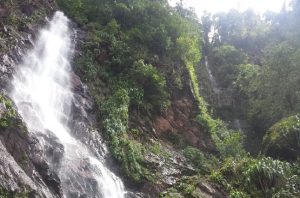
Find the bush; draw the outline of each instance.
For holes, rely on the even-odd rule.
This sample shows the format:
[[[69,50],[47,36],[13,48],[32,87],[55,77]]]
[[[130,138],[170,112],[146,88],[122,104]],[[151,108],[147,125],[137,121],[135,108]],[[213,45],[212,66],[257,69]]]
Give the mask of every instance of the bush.
[[[277,123],[270,128],[266,134],[263,139],[263,152],[269,156],[281,159],[295,161],[300,155],[300,119],[298,115],[294,116],[292,116],[281,121]]]
[[[181,198],[182,197],[197,198],[202,197],[199,192],[198,185],[202,180],[202,178],[198,176],[193,176],[189,177],[184,177],[179,180],[172,188],[167,189],[167,191],[161,193],[160,196],[160,197],[164,198],[175,197]]]
[[[220,120],[216,120],[211,117],[207,112],[201,114],[199,114],[196,119],[197,121],[206,127],[209,131],[217,149],[220,153],[222,158],[226,158],[232,156],[234,157],[239,156],[243,156],[247,153],[246,152],[243,146],[243,142],[244,138],[240,131],[236,131],[228,129],[224,122]]]
[[[238,75],[239,66],[240,64],[244,64],[246,62],[247,58],[246,54],[241,51],[241,50],[237,49],[233,46],[229,45],[221,45],[223,46],[214,49],[212,55],[212,71],[219,81],[219,85],[220,84],[225,88],[232,86],[232,84],[236,79]]]
[[[57,0],[58,5],[70,16],[74,17],[77,21],[81,23],[85,23],[87,20],[87,19],[84,13],[85,13],[85,8],[83,3],[82,0]]]
[[[254,165],[248,167],[247,171],[244,174],[248,185],[260,192],[265,197],[271,197],[274,192],[282,187],[286,181],[286,177],[290,176],[291,174],[291,166],[289,163],[278,161],[280,160],[274,160],[271,158],[261,158],[263,159],[257,161]]]
[[[239,194],[242,197],[298,197],[300,194],[298,183],[300,178],[299,179],[299,175],[293,170],[298,166],[284,162],[267,157],[264,157],[260,159],[254,159],[250,157],[244,157],[239,159],[235,158],[228,158],[224,163],[222,167],[217,171],[213,171],[209,179],[220,184],[226,188],[230,193],[231,197],[238,197]]]
[[[209,170],[212,168],[210,164],[208,164],[208,158],[207,160],[203,153],[202,153],[197,149],[189,146],[185,148],[183,152],[184,155],[188,160],[191,163],[202,173],[209,173]]]
[[[105,135],[109,141],[109,146],[112,153],[115,158],[119,161],[124,172],[133,182],[140,183],[146,179],[150,179],[148,171],[144,166],[144,146],[136,141],[130,139],[127,134],[128,128],[128,119],[129,95],[128,90],[121,88],[116,90],[115,90],[113,95],[104,102],[101,106],[101,113]]]
[[[0,95],[0,105],[3,106],[3,109],[0,109],[1,110],[3,110],[3,112],[0,112],[0,128],[6,128],[12,125],[12,121],[13,121],[17,114],[17,113],[15,109],[11,100],[4,96]]]
[[[165,109],[170,105],[169,96],[165,89],[166,83],[166,81],[163,75],[155,68],[150,64],[145,64],[143,60],[140,60],[135,62],[132,69],[131,68],[130,77],[129,81],[134,81],[134,84],[143,91],[143,102],[149,105],[149,109],[159,110],[160,111]]]

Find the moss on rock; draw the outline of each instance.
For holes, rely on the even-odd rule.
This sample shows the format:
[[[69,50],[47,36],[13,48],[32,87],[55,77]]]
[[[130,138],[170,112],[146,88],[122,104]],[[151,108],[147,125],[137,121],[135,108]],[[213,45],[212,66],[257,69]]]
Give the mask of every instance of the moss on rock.
[[[263,142],[263,152],[268,155],[272,157],[290,161],[295,161],[300,155],[300,119],[299,115],[295,115],[297,116],[292,116],[280,121],[271,127],[268,131],[264,137]]]
[[[0,129],[6,128],[10,126],[12,124],[12,120],[16,117],[16,111],[11,100],[4,96],[0,95]]]

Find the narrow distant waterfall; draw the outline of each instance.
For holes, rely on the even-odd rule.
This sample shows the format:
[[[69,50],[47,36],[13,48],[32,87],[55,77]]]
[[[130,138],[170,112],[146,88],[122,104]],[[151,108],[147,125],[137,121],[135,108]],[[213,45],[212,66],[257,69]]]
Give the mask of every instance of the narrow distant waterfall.
[[[204,62],[208,75],[213,91],[215,94],[219,94],[221,91],[216,80],[213,75],[211,69],[210,69],[207,56],[204,57],[205,61],[205,64]]]
[[[124,197],[125,191],[122,181],[103,165],[103,159],[99,159],[92,154],[86,145],[72,137],[68,123],[70,115],[73,98],[70,77],[71,68],[69,60],[72,54],[71,34],[68,25],[68,19],[60,12],[56,12],[53,18],[47,27],[40,31],[38,38],[32,50],[26,54],[22,63],[16,72],[13,79],[13,89],[10,95],[14,101],[30,132],[36,134],[43,146],[44,153],[50,166],[57,174],[60,178],[64,197],[111,198],[119,198]],[[54,151],[58,153],[56,159],[47,158],[47,154],[46,149],[52,144]]]

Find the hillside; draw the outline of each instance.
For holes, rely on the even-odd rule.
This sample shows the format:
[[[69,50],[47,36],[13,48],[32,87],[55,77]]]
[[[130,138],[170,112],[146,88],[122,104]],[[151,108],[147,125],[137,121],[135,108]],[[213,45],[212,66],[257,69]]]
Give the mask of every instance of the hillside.
[[[191,9],[184,8],[182,4],[171,7],[166,0],[29,0],[5,0],[0,3],[0,128],[1,149],[0,168],[0,197],[200,197],[229,197],[233,198],[260,197],[300,197],[300,178],[299,169],[300,139],[299,121],[300,87],[299,25],[300,1],[293,1],[291,10],[283,10],[279,13],[267,13],[263,18],[251,11],[241,12],[232,10],[226,13],[208,14],[199,19]],[[57,126],[63,126],[73,139],[71,144],[60,137],[64,130],[56,127],[57,122],[46,122],[53,119],[52,114],[60,118]],[[31,72],[24,74],[22,69],[27,67]],[[60,104],[53,104],[56,98]],[[32,85],[41,83],[41,87]],[[43,32],[48,31],[44,38]]]

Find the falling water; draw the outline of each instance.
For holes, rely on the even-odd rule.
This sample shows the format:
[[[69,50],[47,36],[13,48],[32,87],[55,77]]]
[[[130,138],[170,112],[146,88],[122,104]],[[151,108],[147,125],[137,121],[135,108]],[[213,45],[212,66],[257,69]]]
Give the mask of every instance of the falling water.
[[[49,159],[50,166],[58,175],[61,181],[63,193],[64,197],[96,197],[115,198],[124,197],[124,189],[123,184],[120,179],[111,172],[103,165],[103,161],[92,154],[84,144],[72,137],[68,124],[68,119],[70,115],[73,98],[73,94],[71,90],[70,76],[71,68],[69,59],[72,54],[71,34],[68,25],[68,19],[60,12],[56,12],[53,18],[49,23],[48,27],[40,31],[39,36],[33,48],[24,58],[23,62],[14,76],[13,83],[13,89],[11,96],[17,106],[19,112],[26,123],[28,128],[31,133],[39,134],[39,138],[45,149],[49,143],[45,137],[53,137],[58,143],[57,150],[61,152],[61,157],[56,164],[51,164],[52,161]]]
[[[213,75],[209,65],[207,56],[205,56],[204,59],[205,62],[204,63],[208,74],[209,80],[211,84],[212,90],[216,97],[217,106],[221,107],[223,106],[230,105],[232,101],[232,96],[228,95],[227,92],[222,91],[219,86],[214,76]],[[242,131],[242,127],[241,122],[239,118],[234,118],[232,121],[232,125],[235,130],[237,130]]]
[[[213,91],[215,94],[219,94],[221,90],[220,89],[215,78],[214,77],[211,71],[208,63],[207,56],[203,57],[205,58],[205,65],[208,75]]]

